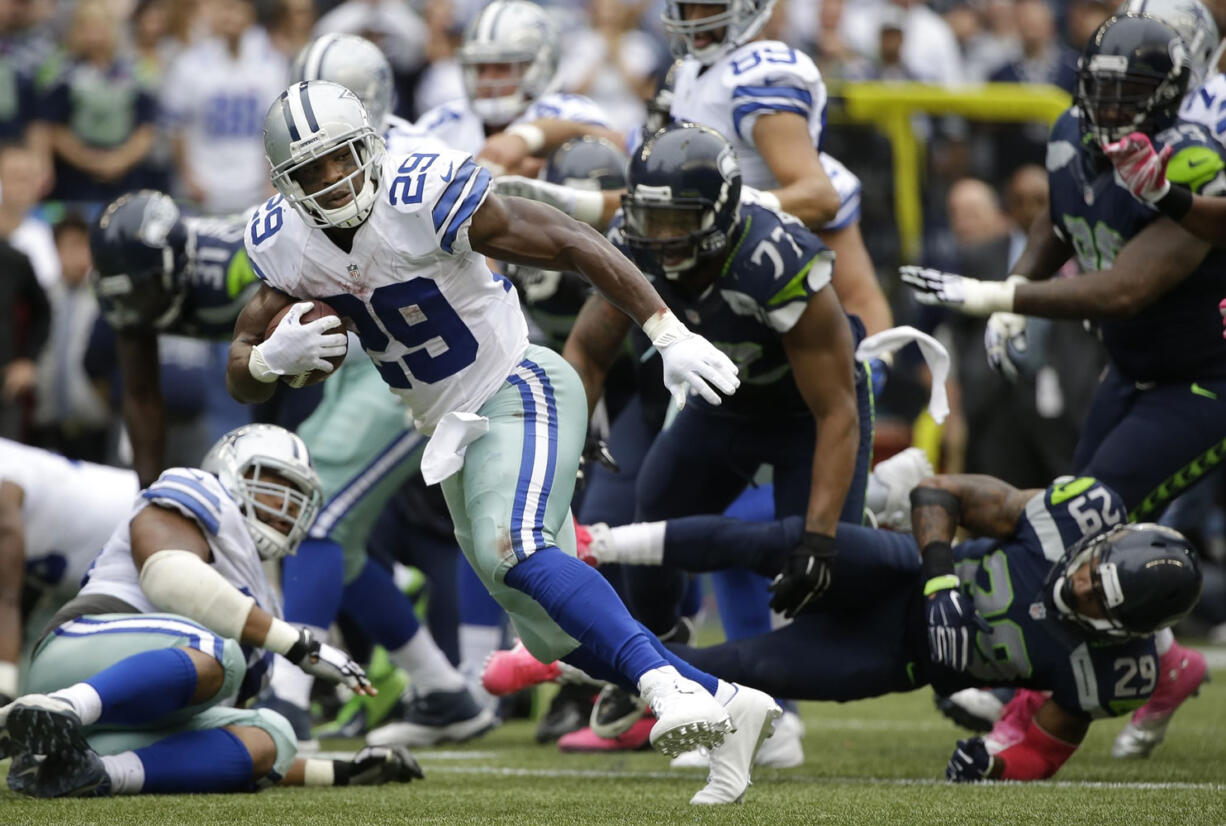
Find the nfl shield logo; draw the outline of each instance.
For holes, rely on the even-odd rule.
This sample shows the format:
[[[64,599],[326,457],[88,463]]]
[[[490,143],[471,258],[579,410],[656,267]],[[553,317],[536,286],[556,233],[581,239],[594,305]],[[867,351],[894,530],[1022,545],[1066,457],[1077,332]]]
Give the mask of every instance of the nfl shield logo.
[[[1036,621],[1045,619],[1046,615],[1046,606],[1041,602],[1034,602],[1029,607],[1029,616]]]
[[[699,315],[694,309],[687,308],[683,311],[688,323],[696,325],[702,323]]]
[[[359,275],[358,267],[356,264],[350,263],[347,267],[349,277],[354,280],[358,280],[360,276]]]

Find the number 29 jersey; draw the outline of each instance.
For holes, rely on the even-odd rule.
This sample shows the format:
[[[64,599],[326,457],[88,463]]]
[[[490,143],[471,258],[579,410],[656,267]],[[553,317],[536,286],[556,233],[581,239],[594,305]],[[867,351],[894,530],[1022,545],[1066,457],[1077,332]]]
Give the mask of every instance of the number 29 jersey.
[[[511,282],[490,272],[483,256],[472,251],[467,237],[472,218],[489,193],[490,177],[467,153],[431,146],[433,151],[383,157],[377,199],[369,217],[355,232],[351,252],[344,252],[321,231],[310,227],[277,195],[254,212],[244,240],[256,275],[273,288],[300,299],[321,299],[349,320],[386,383],[406,401],[420,430],[430,434],[442,416],[452,411],[474,412],[493,394],[522,359],[527,345],[527,327]]]

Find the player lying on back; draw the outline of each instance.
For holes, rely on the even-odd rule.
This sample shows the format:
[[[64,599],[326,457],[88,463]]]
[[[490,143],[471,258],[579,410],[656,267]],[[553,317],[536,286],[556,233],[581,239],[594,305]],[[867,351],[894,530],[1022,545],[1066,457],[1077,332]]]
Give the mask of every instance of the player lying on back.
[[[272,425],[246,425],[224,436],[205,458],[202,470],[173,467],[140,494],[129,519],[119,525],[92,565],[79,595],[58,610],[35,648],[28,676],[29,693],[0,710],[0,751],[13,758],[8,781],[13,790],[37,797],[147,793],[246,791],[283,780],[347,782],[354,779],[353,765],[295,764],[296,748],[292,728],[276,712],[240,708],[259,689],[272,653],[363,694],[371,689],[361,669],[344,654],[278,618],[279,605],[260,563],[294,552],[319,507],[319,485],[304,444],[295,436]],[[362,755],[358,780],[413,775],[416,767],[404,751]]]
[[[1161,668],[1152,634],[1186,617],[1200,597],[1201,573],[1196,553],[1180,533],[1152,524],[1126,525],[1122,502],[1115,493],[1094,479],[1064,477],[1045,490],[1021,491],[988,476],[939,476],[922,482],[911,494],[913,536],[847,525],[840,526],[833,587],[786,627],[755,638],[704,648],[676,648],[688,659],[709,670],[774,694],[804,699],[849,701],[931,685],[944,694],[971,686],[1018,686],[1051,692],[1010,741],[961,740],[946,769],[949,780],[999,779],[1047,779],[1073,754],[1093,719],[1126,714],[1146,701],[1158,683]],[[599,563],[670,564],[701,571],[739,565],[776,578],[779,588],[806,587],[805,577],[782,567],[804,524],[797,518],[755,525],[717,517],[688,518],[595,531],[590,556]],[[959,526],[976,538],[953,543]]]

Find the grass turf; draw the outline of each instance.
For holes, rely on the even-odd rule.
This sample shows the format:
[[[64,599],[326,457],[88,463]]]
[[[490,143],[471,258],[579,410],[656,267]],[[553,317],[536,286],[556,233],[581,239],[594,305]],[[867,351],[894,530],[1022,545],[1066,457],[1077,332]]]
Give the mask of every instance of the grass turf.
[[[695,823],[977,824],[1206,824],[1226,822],[1226,670],[1218,670],[1199,696],[1181,709],[1167,740],[1149,761],[1114,761],[1109,755],[1111,742],[1123,720],[1096,722],[1082,747],[1051,783],[954,786],[939,780],[957,738],[966,736],[934,711],[929,690],[843,705],[806,703],[800,707],[807,726],[805,765],[791,770],[758,770],[744,805],[705,809],[688,806],[688,797],[705,783],[703,771],[669,769],[666,759],[651,752],[610,755],[567,755],[532,742],[532,723],[517,720],[470,744],[416,751],[428,778],[408,785],[343,789],[275,789],[258,794],[38,801],[0,790],[0,824],[225,824],[229,826],[287,824],[582,824]],[[357,741],[328,741],[331,746],[357,748]]]

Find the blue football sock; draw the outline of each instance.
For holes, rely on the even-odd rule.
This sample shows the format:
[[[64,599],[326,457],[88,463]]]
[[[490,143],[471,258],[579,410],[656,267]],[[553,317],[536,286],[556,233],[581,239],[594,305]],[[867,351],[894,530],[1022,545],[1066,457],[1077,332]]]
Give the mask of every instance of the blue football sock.
[[[586,647],[595,658],[623,675],[633,685],[647,671],[669,663],[653,644],[655,638],[633,619],[608,582],[593,568],[553,547],[547,547],[534,553],[507,573],[505,583],[527,594],[540,604],[560,627]]]
[[[247,791],[254,787],[252,757],[240,739],[233,733],[223,728],[176,733],[149,746],[134,751],[143,766],[145,775],[142,793],[217,793]]]
[[[718,679],[712,675],[695,667],[670,650],[654,635],[647,633],[649,640],[659,655],[663,657],[668,665],[672,665],[684,677],[698,683],[713,696],[717,693]]]
[[[303,541],[295,555],[287,556],[282,560],[282,584],[284,596],[284,617],[291,623],[308,625],[318,628],[327,628],[331,626],[341,606],[344,574],[343,550],[339,544],[330,540],[308,539]]]
[[[372,559],[368,559],[359,576],[344,588],[341,607],[359,626],[372,639],[389,651],[394,651],[406,643],[418,631],[420,624],[408,596],[398,589],[387,570]]]
[[[153,722],[172,712],[189,706],[197,684],[197,672],[189,655],[181,648],[165,648],[139,653],[121,660],[84,681],[95,689],[102,703],[102,711],[97,724],[140,725]]]

